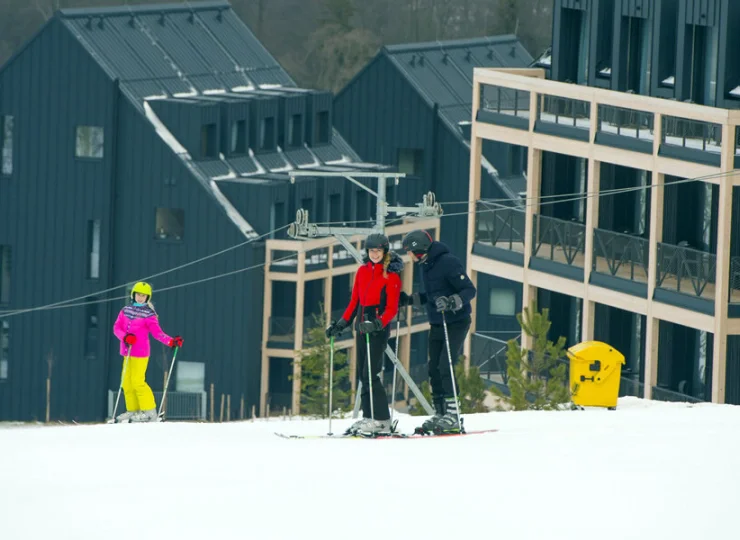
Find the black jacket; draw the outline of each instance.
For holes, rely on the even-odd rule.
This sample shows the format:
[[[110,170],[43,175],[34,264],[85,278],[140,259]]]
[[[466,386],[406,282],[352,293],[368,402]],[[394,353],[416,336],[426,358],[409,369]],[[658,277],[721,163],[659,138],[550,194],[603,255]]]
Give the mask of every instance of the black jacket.
[[[476,294],[476,289],[472,282],[467,275],[461,262],[456,256],[450,253],[448,248],[444,243],[434,241],[428,251],[426,260],[420,264],[422,271],[423,290],[421,295],[421,301],[426,304],[430,324],[442,324],[442,315],[436,311],[435,300],[442,296],[448,297],[457,293],[463,301],[463,307],[458,312],[445,312],[446,321],[450,323],[466,319],[472,312],[470,303]]]

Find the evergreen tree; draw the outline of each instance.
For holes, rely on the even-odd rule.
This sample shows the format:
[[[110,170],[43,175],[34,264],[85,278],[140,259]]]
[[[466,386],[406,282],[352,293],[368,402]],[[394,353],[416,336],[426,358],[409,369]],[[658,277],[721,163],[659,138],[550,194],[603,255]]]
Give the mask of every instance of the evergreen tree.
[[[301,361],[301,388],[300,405],[302,414],[321,418],[328,417],[330,342],[326,337],[325,332],[326,325],[324,314],[319,315],[313,314],[313,324],[304,341],[305,347],[300,353]],[[334,356],[333,393],[332,397],[334,414],[341,413],[351,409],[351,393],[349,377],[349,365],[347,353],[335,350]]]
[[[487,412],[490,410],[484,404],[486,393],[485,385],[480,375],[480,369],[476,366],[470,366],[467,374],[465,373],[464,364],[464,357],[461,356],[460,360],[455,367],[456,379],[458,383],[459,394],[459,398],[461,405],[461,412],[466,414],[475,413]]]
[[[546,338],[551,325],[549,318],[549,311],[546,307],[541,312],[537,311],[536,304],[532,304],[516,317],[524,333],[532,338],[534,345],[532,350],[522,348],[516,340],[509,340],[507,352],[507,366],[509,397],[496,388],[493,392],[514,410],[556,410],[570,401],[570,393],[567,378],[567,365],[564,360],[566,355],[564,349],[565,337],[560,336],[555,344]]]

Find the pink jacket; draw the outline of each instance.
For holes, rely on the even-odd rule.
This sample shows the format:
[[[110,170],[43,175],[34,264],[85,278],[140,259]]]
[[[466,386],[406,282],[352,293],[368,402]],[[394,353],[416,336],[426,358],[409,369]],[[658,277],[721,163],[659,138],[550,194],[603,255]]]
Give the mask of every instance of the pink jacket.
[[[113,333],[121,342],[120,351],[121,355],[126,356],[128,352],[128,346],[123,341],[124,336],[128,333],[134,334],[138,340],[131,348],[131,357],[150,357],[150,349],[149,334],[167,346],[172,338],[163,332],[159,324],[156,312],[147,305],[143,306],[127,305],[120,311],[113,328]]]

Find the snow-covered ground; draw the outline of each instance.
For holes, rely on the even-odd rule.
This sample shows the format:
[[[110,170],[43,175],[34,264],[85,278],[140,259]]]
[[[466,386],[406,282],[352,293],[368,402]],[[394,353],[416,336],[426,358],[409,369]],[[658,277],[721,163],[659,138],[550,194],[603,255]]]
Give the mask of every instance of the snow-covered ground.
[[[319,434],[327,432],[327,420],[260,421],[223,424],[174,423],[133,425],[51,426],[0,424],[0,538],[5,540],[168,539],[398,539],[431,538],[462,540],[483,538],[555,540],[720,539],[740,537],[740,407],[659,403],[624,397],[617,411],[517,412],[467,415],[467,429],[498,428],[496,433],[464,437],[397,440],[289,440],[276,437],[273,432]],[[403,415],[400,427],[409,432],[420,420]],[[351,420],[334,421],[333,431],[340,432]]]

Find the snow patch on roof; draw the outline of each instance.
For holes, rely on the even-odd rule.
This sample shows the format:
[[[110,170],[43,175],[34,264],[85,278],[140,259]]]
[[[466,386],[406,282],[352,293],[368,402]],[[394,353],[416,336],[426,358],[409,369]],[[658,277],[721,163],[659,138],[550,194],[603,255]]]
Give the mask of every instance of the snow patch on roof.
[[[347,156],[342,154],[342,158],[337,160],[330,161],[326,161],[325,164],[329,165],[338,164],[348,163],[352,163],[352,160]]]
[[[223,194],[218,187],[215,180],[211,179],[209,185],[213,194],[216,199],[222,206],[233,223],[237,226],[247,239],[253,239],[258,237],[257,233],[252,227],[234,207],[228,199]]]
[[[249,86],[236,86],[231,88],[232,93],[233,92],[245,92],[252,91],[256,88],[252,85],[247,85]]]
[[[156,132],[160,137],[176,154],[185,156],[190,160],[190,156],[187,151],[179,142],[176,138],[167,128],[152,109],[148,102],[144,101],[144,109],[146,117],[154,127]]]
[[[298,165],[298,169],[303,169],[315,167],[322,165],[316,154],[312,150],[306,142],[304,144],[305,149],[309,152],[313,159],[313,162],[308,164]]]
[[[249,151],[249,155],[255,164],[256,168],[257,166],[257,171],[251,174],[258,175],[265,174],[266,172],[265,168],[262,165],[257,159],[255,156],[254,152],[250,147]],[[245,176],[250,176],[248,175],[242,175]]]
[[[216,95],[223,94],[227,93],[225,89],[209,89],[211,90],[206,90],[201,93],[204,95]]]
[[[283,84],[271,83],[267,83],[263,84],[260,84],[259,87],[260,89],[264,89],[281,88]]]
[[[178,98],[180,98],[195,97],[199,95],[198,91],[195,88],[191,87],[191,90],[187,92],[181,92],[173,94],[173,97]]]
[[[167,99],[168,99],[168,97],[164,92],[163,94],[157,95],[153,95],[144,97],[144,101],[160,100]]]

